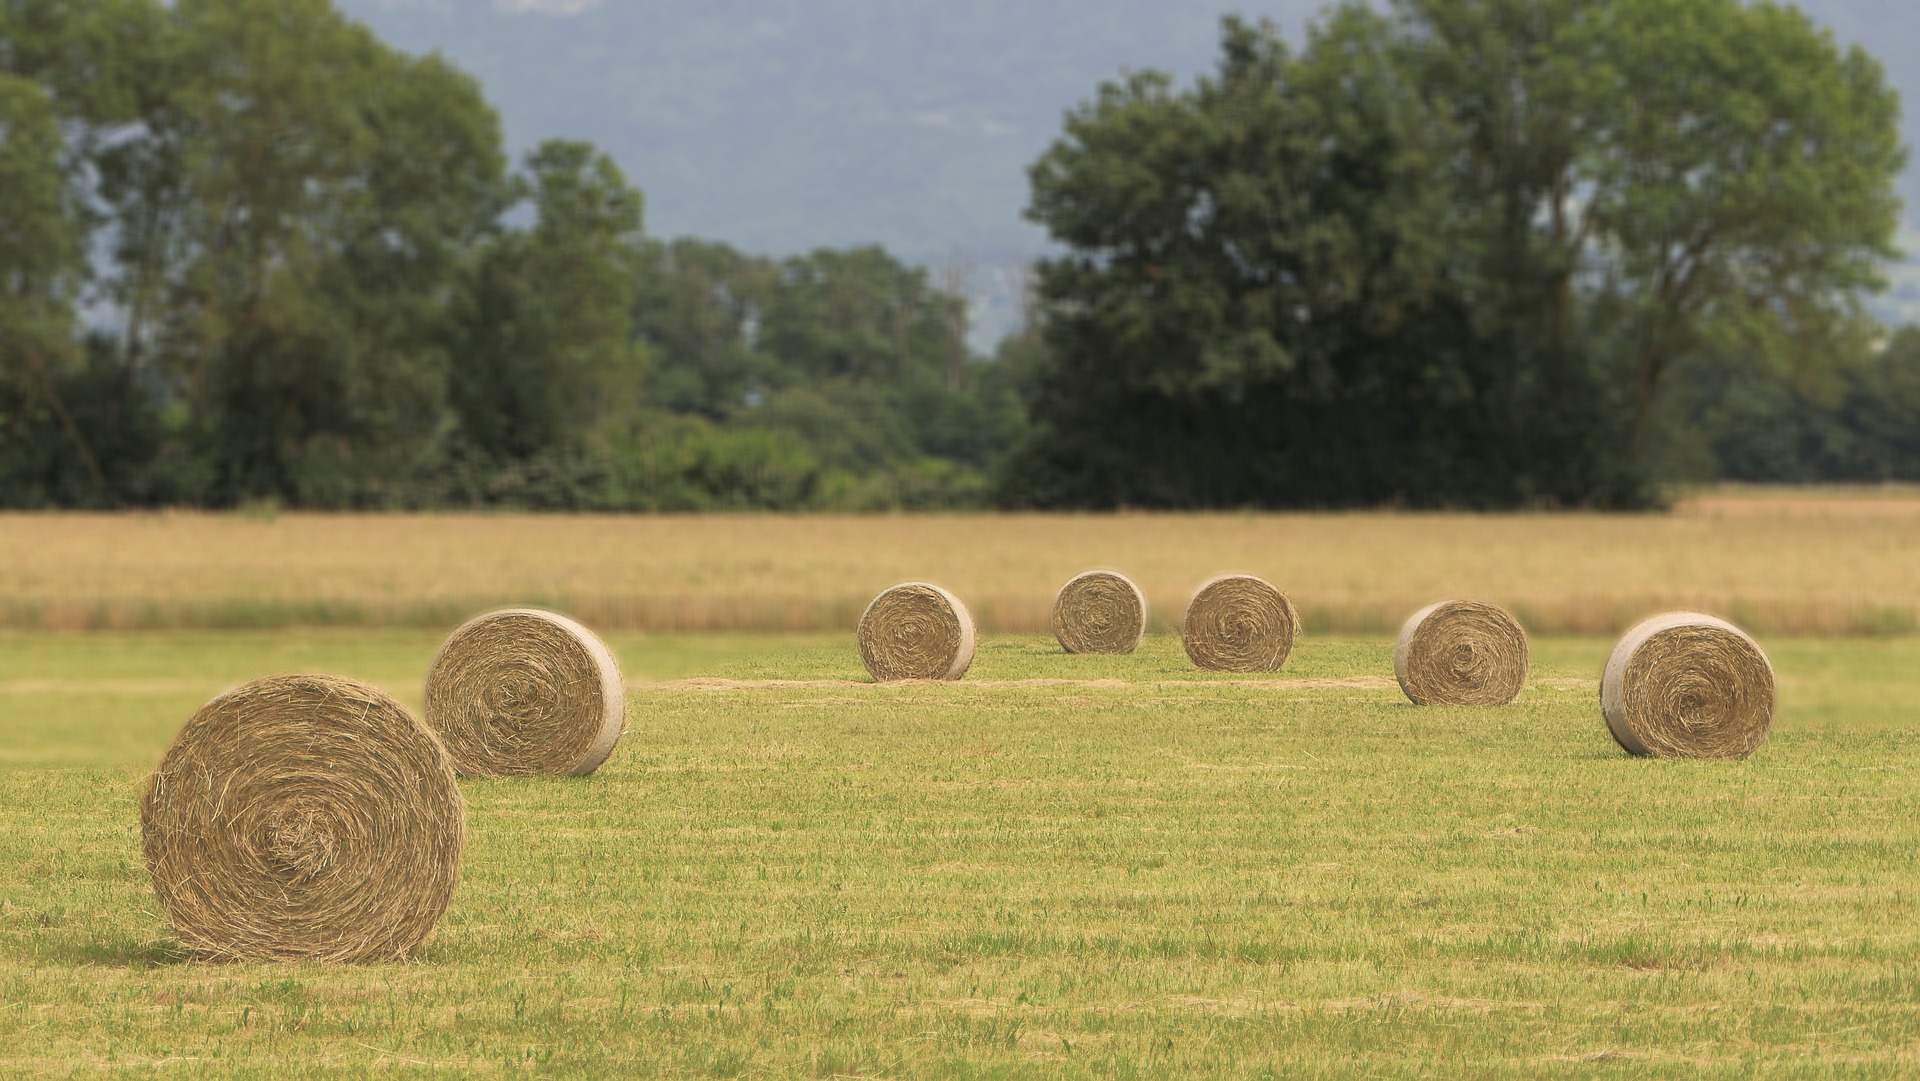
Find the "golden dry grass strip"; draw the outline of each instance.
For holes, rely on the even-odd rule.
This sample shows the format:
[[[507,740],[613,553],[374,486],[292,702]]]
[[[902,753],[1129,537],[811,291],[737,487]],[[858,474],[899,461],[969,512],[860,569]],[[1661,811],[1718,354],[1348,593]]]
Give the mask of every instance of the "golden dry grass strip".
[[[1194,583],[1228,566],[1266,577],[1296,601],[1305,632],[1392,632],[1410,612],[1445,596],[1471,596],[1511,610],[1534,634],[1617,634],[1650,612],[1680,608],[1713,612],[1765,636],[1906,632],[1920,627],[1920,497],[1824,498],[1771,493],[1704,497],[1669,515],[1235,514],[571,517],[452,515],[281,515],[275,519],[200,514],[0,515],[0,626],[34,629],[244,628],[307,625],[452,627],[477,612],[503,606],[545,606],[607,631],[851,630],[870,598],[893,583],[926,576],[964,598],[982,632],[1045,633],[1058,584],[1090,565],[1122,565],[1146,593],[1156,631],[1173,629]]]

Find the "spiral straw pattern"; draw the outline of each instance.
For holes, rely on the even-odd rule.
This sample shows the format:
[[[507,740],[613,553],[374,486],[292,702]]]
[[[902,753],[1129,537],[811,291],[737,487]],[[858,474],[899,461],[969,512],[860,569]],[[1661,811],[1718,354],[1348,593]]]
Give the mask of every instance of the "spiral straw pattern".
[[[190,954],[227,960],[357,962],[402,958],[426,938],[453,898],[464,841],[464,806],[449,759],[432,734],[395,700],[364,684],[328,676],[296,675],[259,680],[218,697],[200,709],[178,734],[149,783],[141,808],[143,850],[153,884],[169,921]]]
[[[1775,704],[1775,678],[1769,660],[1754,640],[1732,624],[1714,617],[1692,612],[1674,612],[1653,617],[1632,628],[1615,646],[1600,682],[1602,711],[1611,732],[1623,748],[1632,754],[1672,758],[1744,758],[1758,748],[1768,736]]]
[[[859,650],[863,664],[876,681],[885,682],[913,679],[958,680],[965,674],[974,656],[976,638],[973,620],[964,605],[945,589],[926,583],[908,583],[889,588],[874,599],[860,617],[857,634]]]
[[[1069,581],[1059,590],[1051,611],[1051,626],[1062,647],[1070,653],[1105,654],[1132,653],[1142,641],[1146,627],[1146,599],[1138,586],[1125,576],[1116,572],[1094,570],[1082,573]]]
[[[1183,645],[1192,663],[1202,670],[1247,673],[1277,671],[1286,663],[1298,632],[1298,617],[1292,602],[1272,584],[1251,575],[1225,575],[1209,580],[1198,589],[1187,607],[1182,625]]]
[[[1447,601],[1425,607],[1406,620],[1397,639],[1394,658],[1396,678],[1407,697],[1417,705],[1497,706],[1511,703],[1526,686],[1529,664],[1528,641],[1524,630],[1511,614],[1495,605],[1466,601]]]
[[[462,625],[446,640],[430,668],[426,684],[426,722],[442,740],[460,773],[471,776],[582,775],[593,772],[610,756],[625,727],[625,690],[616,660],[600,640],[580,624],[554,613],[533,609],[507,609],[479,616]]]

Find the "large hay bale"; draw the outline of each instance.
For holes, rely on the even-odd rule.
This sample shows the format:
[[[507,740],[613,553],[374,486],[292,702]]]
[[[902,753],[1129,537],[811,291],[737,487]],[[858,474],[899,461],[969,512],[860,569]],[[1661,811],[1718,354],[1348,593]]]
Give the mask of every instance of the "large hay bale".
[[[1465,601],[1449,601],[1433,604],[1413,614],[1403,625],[1396,643],[1394,661],[1396,677],[1405,694],[1414,704],[1493,706],[1511,703],[1525,687],[1529,669],[1528,640],[1524,629],[1510,613],[1494,605]]]
[[[1146,599],[1137,585],[1124,575],[1111,571],[1091,570],[1074,577],[1059,590],[1051,611],[1051,626],[1061,646],[1070,653],[1109,654],[1131,653],[1140,645],[1145,633],[1147,612]]]
[[[397,701],[362,683],[326,676],[295,675],[260,680],[224,694],[201,708],[178,734],[150,781],[141,809],[143,848],[153,883],[170,923],[189,952],[212,959],[349,962],[397,959],[425,939],[450,902],[458,880],[464,837],[464,807],[450,760],[434,736]]]
[[[1744,758],[1760,746],[1769,733],[1775,701],[1775,679],[1769,660],[1752,638],[1725,620],[1693,612],[1672,612],[1647,619],[1630,630],[1613,649],[1601,681],[1601,705],[1608,727],[1621,746],[1632,754],[1676,758]]]
[[[1202,670],[1247,673],[1277,671],[1286,663],[1298,632],[1299,619],[1291,601],[1277,588],[1260,578],[1246,575],[1223,575],[1202,583],[1187,606],[1182,625],[1182,642],[1192,663]]]
[[[945,589],[926,583],[907,583],[890,588],[876,597],[861,615],[857,633],[860,656],[868,672],[879,682],[915,679],[960,680],[973,660],[976,638],[973,620],[964,605]]]
[[[582,775],[592,773],[610,756],[625,727],[625,687],[614,656],[594,634],[568,617],[535,609],[508,609],[481,615],[460,626],[443,644],[427,676],[425,720],[443,742],[461,774],[472,776]]]

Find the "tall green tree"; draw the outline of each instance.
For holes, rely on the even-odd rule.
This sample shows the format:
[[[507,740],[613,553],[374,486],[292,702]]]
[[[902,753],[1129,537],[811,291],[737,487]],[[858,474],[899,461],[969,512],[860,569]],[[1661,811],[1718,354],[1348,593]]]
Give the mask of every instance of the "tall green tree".
[[[35,83],[0,70],[0,411],[0,445],[21,456],[39,435],[38,414],[45,412],[59,427],[71,453],[85,465],[91,483],[105,485],[97,455],[61,393],[61,378],[78,355],[74,307],[86,277],[83,218],[63,170],[63,141],[51,98]]]
[[[132,263],[164,274],[165,320],[155,327],[156,349],[173,377],[210,471],[208,495],[217,500],[263,494],[338,503],[432,439],[439,424],[446,359],[437,328],[454,259],[489,227],[502,206],[498,122],[472,82],[435,59],[413,60],[390,50],[323,0],[181,0],[174,10],[178,70],[192,71],[156,109],[152,173],[131,186],[127,211],[158,251],[137,253]]]
[[[756,346],[771,358],[765,402],[743,420],[789,432],[818,451],[827,465],[854,473],[901,463],[926,455],[946,455],[956,448],[942,444],[955,414],[969,414],[969,398],[953,387],[948,375],[955,349],[966,350],[954,327],[965,301],[936,288],[925,269],[906,266],[876,246],[843,250],[820,250],[783,261],[759,328]]]
[[[549,141],[527,155],[521,191],[532,203],[537,217],[531,230],[506,230],[495,236],[479,259],[463,309],[451,399],[465,440],[484,456],[498,460],[521,459],[576,442],[593,429],[638,410],[646,378],[647,350],[633,321],[632,290],[642,262],[642,198],[608,157],[582,142]]]
[[[1787,5],[1729,0],[1398,0],[1396,35],[1406,77],[1466,149],[1452,171],[1461,208],[1474,215],[1488,260],[1481,277],[1518,302],[1505,321],[1523,327],[1529,315],[1546,311],[1553,348],[1570,352],[1575,336],[1596,331],[1616,339],[1639,433],[1656,403],[1665,372],[1689,353],[1729,339],[1776,361],[1815,353],[1805,346],[1842,329],[1890,256],[1900,205],[1892,183],[1906,160],[1897,135],[1899,104],[1878,63],[1860,48],[1842,50],[1801,12]],[[1552,299],[1528,296],[1528,281]],[[1580,323],[1582,304],[1597,323]]]
[[[145,403],[112,376],[101,350],[83,348],[79,306],[102,299],[88,249],[105,218],[100,209],[98,178],[109,146],[124,142],[139,119],[138,99],[143,69],[137,59],[163,11],[149,0],[8,0],[0,5],[0,281],[0,453],[0,499],[31,504],[47,500],[96,504],[113,502],[131,464],[122,460],[132,413],[146,415]]]
[[[1474,355],[1460,346],[1467,315],[1444,293],[1446,262],[1455,242],[1446,192],[1427,182],[1447,149],[1394,69],[1381,20],[1358,8],[1341,13],[1315,38],[1316,53],[1297,59],[1271,27],[1227,21],[1218,71],[1185,93],[1157,73],[1137,73],[1069,116],[1066,135],[1034,167],[1031,211],[1070,251],[1039,266],[1036,285],[1047,357],[1034,377],[1033,430],[1008,467],[1005,493],[1016,502],[1173,505],[1369,502],[1441,491],[1456,499],[1490,471],[1476,467]]]
[[[1184,504],[1636,502],[1645,492],[1635,449],[1667,368],[1690,352],[1739,339],[1757,353],[1815,355],[1808,343],[1845,325],[1888,248],[1901,152],[1894,133],[1894,101],[1870,57],[1840,48],[1791,9],[1726,0],[1396,0],[1384,14],[1350,3],[1316,25],[1297,59],[1270,29],[1228,21],[1219,72],[1185,93],[1151,73],[1111,86],[1068,119],[1066,134],[1033,168],[1033,216],[1070,250],[1040,268],[1041,309],[1051,358],[1036,383],[1033,432],[1005,479],[1015,501]]]
[[[724,244],[685,238],[669,242],[649,241],[640,260],[634,299],[634,318],[655,359],[649,373],[648,394],[651,404],[674,413],[699,415],[715,421],[726,421],[774,382],[774,362],[760,347],[760,327],[781,271],[772,259],[746,255]]]

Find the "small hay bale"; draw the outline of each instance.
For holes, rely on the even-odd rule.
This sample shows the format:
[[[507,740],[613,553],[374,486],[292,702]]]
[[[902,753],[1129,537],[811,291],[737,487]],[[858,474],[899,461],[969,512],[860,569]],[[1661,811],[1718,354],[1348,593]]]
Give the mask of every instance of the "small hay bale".
[[[1762,744],[1769,733],[1775,702],[1775,677],[1768,658],[1752,638],[1728,622],[1699,613],[1673,612],[1649,618],[1631,629],[1614,648],[1601,680],[1601,706],[1608,727],[1621,746],[1631,754],[1673,758],[1745,758]]]
[[[1243,575],[1223,575],[1202,584],[1189,602],[1182,624],[1183,645],[1192,663],[1201,670],[1248,673],[1277,671],[1286,663],[1298,632],[1298,617],[1292,602],[1274,586],[1258,577]]]
[[[1529,665],[1528,641],[1525,631],[1510,613],[1494,605],[1465,601],[1436,602],[1412,615],[1403,625],[1396,643],[1394,659],[1396,679],[1411,702],[1421,705],[1497,706],[1511,703],[1525,687]]]
[[[479,616],[462,625],[445,641],[428,672],[425,696],[425,720],[446,747],[461,775],[475,776],[582,775],[592,773],[610,756],[625,727],[625,691],[618,665],[608,648],[586,628],[562,615],[535,609],[507,609]]]
[[[189,953],[220,960],[356,962],[401,959],[426,938],[451,901],[457,883],[465,834],[464,808],[451,762],[436,738],[400,704],[373,687],[332,676],[292,675],[259,680],[215,698],[188,720],[152,776],[140,810],[145,860],[166,916]]]
[[[973,621],[965,606],[945,589],[926,583],[908,583],[889,588],[874,599],[860,617],[857,635],[862,662],[876,681],[885,682],[913,679],[958,680],[965,674],[974,656],[976,637]]]
[[[1051,626],[1061,646],[1070,653],[1105,654],[1130,654],[1140,645],[1145,633],[1147,608],[1144,594],[1134,582],[1118,572],[1092,570],[1074,577],[1059,590],[1051,611]]]

